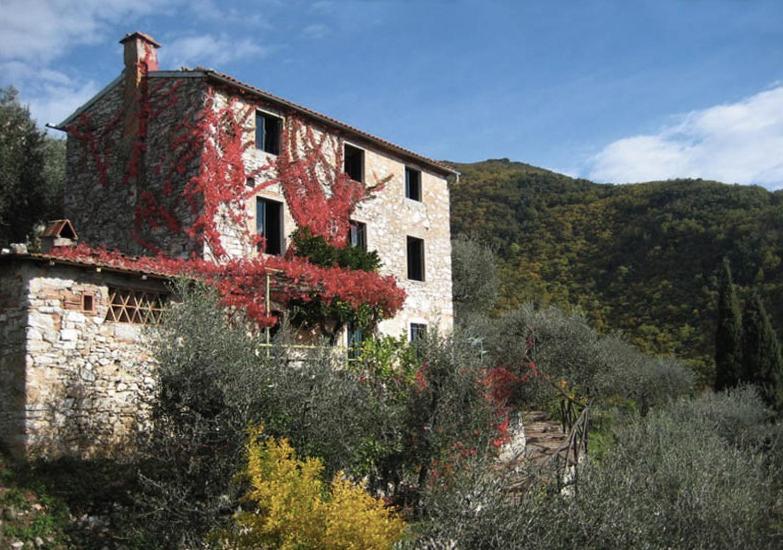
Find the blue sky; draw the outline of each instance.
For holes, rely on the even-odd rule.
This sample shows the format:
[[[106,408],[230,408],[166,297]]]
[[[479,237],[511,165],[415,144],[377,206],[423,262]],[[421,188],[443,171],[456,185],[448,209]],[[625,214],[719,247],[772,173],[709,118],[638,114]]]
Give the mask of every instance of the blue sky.
[[[121,71],[121,35],[139,29],[159,39],[162,68],[207,65],[432,157],[466,162],[503,157],[601,181],[623,182],[682,176],[761,184],[771,189],[783,187],[783,0],[735,0],[427,1],[290,1],[220,2],[216,0],[83,0],[76,2],[49,0],[0,0],[0,85],[15,84],[39,122],[58,122]]]

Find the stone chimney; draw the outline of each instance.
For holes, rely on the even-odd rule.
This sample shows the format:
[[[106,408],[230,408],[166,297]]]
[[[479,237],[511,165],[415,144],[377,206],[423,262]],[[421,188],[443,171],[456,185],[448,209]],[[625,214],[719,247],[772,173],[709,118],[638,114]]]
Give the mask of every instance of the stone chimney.
[[[157,55],[157,49],[161,46],[158,42],[148,35],[137,31],[126,35],[119,42],[124,45],[124,58],[125,76],[126,82],[134,86],[138,86],[142,76],[149,71],[157,71],[159,67]]]

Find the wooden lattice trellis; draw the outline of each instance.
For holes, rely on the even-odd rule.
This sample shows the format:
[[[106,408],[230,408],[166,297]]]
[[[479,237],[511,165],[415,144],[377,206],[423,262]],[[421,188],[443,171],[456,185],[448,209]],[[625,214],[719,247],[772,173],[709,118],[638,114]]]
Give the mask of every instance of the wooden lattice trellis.
[[[109,288],[110,304],[106,319],[108,321],[143,324],[159,324],[165,303],[165,295],[153,292],[129,289]]]

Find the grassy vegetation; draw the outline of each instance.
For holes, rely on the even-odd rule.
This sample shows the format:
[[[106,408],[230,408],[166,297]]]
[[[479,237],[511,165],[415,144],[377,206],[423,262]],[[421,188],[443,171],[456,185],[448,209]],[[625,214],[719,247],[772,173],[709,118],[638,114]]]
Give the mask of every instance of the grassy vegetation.
[[[48,548],[58,549],[68,547],[70,539],[66,533],[69,523],[70,515],[66,504],[60,499],[52,495],[37,476],[29,476],[24,473],[24,467],[17,464],[4,453],[0,453],[0,548],[11,548],[12,544],[21,542],[30,545],[36,545],[36,541],[42,543]]]

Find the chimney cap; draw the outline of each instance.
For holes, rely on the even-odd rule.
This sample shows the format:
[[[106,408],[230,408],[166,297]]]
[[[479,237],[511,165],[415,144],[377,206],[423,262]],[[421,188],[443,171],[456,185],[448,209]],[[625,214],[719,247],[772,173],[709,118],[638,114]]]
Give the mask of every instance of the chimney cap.
[[[126,34],[119,42],[119,43],[123,44],[135,38],[139,38],[151,44],[156,48],[160,48],[161,46],[156,40],[149,35],[138,31]]]

